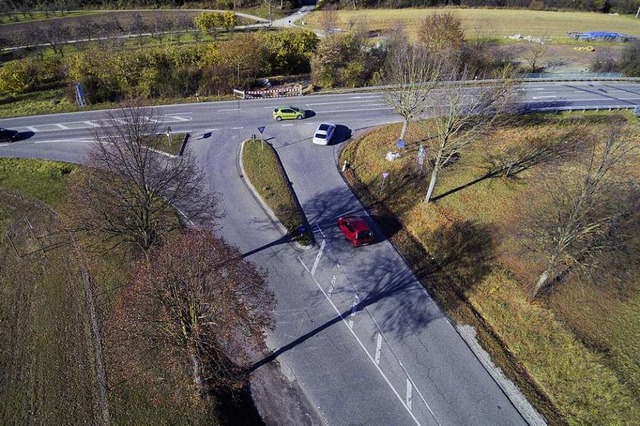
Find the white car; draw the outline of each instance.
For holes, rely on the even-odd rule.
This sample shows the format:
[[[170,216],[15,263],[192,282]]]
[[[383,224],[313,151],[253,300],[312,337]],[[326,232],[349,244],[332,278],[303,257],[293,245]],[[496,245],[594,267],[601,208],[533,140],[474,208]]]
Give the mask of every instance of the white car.
[[[334,134],[336,128],[335,124],[331,123],[321,123],[318,127],[314,134],[313,139],[313,144],[324,145],[328,145],[330,142]]]

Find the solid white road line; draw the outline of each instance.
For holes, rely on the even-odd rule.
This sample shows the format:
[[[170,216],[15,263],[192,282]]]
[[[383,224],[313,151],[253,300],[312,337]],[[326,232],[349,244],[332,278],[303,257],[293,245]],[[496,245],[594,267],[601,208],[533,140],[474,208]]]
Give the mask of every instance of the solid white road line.
[[[375,361],[369,353],[363,343],[354,331],[351,326],[349,326],[345,318],[336,306],[327,295],[315,278],[316,277],[312,276],[313,281],[323,294],[329,303],[340,318],[342,322],[347,325],[352,335],[369,359],[374,365],[383,379],[385,381],[396,397],[404,407],[416,425],[421,426],[421,424],[404,401],[380,367],[379,365],[375,364]],[[296,256],[307,272],[310,272],[307,267],[299,256]],[[429,410],[433,416],[433,412],[429,409]],[[434,419],[437,421],[434,415]]]
[[[25,127],[30,131],[34,132],[35,133],[39,131],[39,130],[34,127],[28,126]]]
[[[54,140],[42,141],[38,141],[32,142],[35,144],[39,144],[60,143],[89,143],[94,142],[93,139],[88,139],[84,138],[86,139],[66,139]]]

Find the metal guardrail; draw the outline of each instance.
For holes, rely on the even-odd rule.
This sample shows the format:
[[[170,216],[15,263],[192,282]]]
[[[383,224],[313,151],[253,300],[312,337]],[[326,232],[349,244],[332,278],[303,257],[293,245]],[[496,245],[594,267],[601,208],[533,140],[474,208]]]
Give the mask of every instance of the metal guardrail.
[[[557,80],[580,80],[617,79],[624,78],[622,73],[608,73],[586,72],[549,73],[546,73],[529,73],[523,74],[524,79],[539,80],[546,80],[550,79]]]
[[[634,114],[640,115],[640,107],[631,105],[619,105],[617,106],[598,107],[596,106],[553,106],[551,107],[529,108],[529,111],[546,112],[581,111],[579,112],[593,111],[597,112],[602,111],[627,110],[633,110]],[[638,110],[638,113],[635,111]]]

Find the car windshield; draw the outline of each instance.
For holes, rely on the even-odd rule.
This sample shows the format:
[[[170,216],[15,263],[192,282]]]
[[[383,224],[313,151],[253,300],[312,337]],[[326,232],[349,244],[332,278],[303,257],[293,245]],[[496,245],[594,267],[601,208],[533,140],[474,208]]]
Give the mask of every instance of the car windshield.
[[[327,124],[321,124],[318,129],[320,131],[326,131],[328,130],[330,126]]]
[[[372,234],[371,231],[362,231],[357,234],[356,239],[361,240],[368,239],[372,238]]]

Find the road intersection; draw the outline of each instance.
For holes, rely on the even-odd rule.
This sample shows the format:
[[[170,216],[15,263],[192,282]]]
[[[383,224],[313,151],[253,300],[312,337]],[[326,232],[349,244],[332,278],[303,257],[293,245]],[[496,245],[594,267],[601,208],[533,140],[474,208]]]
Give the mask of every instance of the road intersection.
[[[389,425],[538,424],[541,420],[519,396],[505,393],[505,384],[497,382],[490,367],[480,362],[457,327],[451,324],[421,286],[391,244],[378,235],[379,243],[354,250],[343,238],[335,226],[336,218],[347,213],[367,214],[366,206],[362,206],[343,181],[337,166],[338,151],[351,135],[377,125],[399,121],[399,117],[384,103],[381,93],[364,92],[294,98],[160,106],[149,119],[157,122],[160,129],[170,124],[174,132],[190,132],[192,136],[188,148],[205,172],[211,189],[221,194],[225,214],[220,233],[245,254],[246,258],[265,268],[278,302],[275,314],[278,325],[267,341],[273,353],[257,365],[277,359],[286,378],[296,383],[316,409],[322,422],[333,425],[354,424]],[[238,164],[239,144],[265,125],[264,135],[278,152],[317,240],[316,247],[303,251],[289,244],[245,182]],[[92,134],[104,118],[99,111],[0,120],[0,126],[22,131],[27,138],[19,142],[0,145],[0,157],[45,158],[82,163],[91,144]],[[627,82],[579,82],[549,83],[537,82],[524,86],[524,103],[531,108],[621,108],[640,104],[640,85]],[[272,107],[289,103],[306,108],[312,117],[301,121],[274,123],[271,118]],[[319,121],[331,121],[340,125],[335,145],[318,147],[310,142]]]

